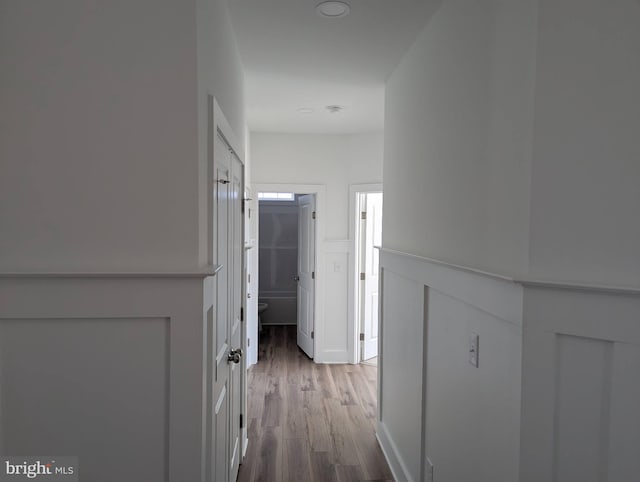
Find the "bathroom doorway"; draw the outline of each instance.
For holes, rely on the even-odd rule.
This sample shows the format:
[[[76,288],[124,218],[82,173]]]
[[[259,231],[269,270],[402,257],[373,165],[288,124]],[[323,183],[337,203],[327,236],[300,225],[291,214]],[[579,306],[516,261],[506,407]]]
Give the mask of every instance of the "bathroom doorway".
[[[356,217],[354,225],[356,278],[355,297],[355,315],[357,330],[357,362],[378,366],[379,302],[379,248],[382,243],[382,218],[383,196],[381,189],[374,186],[358,187],[364,191],[355,191],[355,201]]]
[[[273,325],[295,325],[298,345],[309,358],[314,358],[316,278],[316,202],[316,193],[298,193],[291,191],[267,191],[259,190],[258,195],[258,320],[258,328],[260,332]]]

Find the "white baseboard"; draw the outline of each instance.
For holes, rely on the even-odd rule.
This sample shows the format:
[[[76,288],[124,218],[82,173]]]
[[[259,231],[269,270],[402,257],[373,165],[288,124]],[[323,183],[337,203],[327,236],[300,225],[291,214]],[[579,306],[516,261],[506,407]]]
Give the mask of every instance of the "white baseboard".
[[[406,469],[395,444],[393,440],[390,436],[384,423],[379,421],[376,436],[393,476],[393,479],[397,482],[412,482],[413,480]]]
[[[349,354],[347,350],[325,350],[319,352],[315,354],[314,359],[315,363],[336,364],[345,364],[349,363]]]

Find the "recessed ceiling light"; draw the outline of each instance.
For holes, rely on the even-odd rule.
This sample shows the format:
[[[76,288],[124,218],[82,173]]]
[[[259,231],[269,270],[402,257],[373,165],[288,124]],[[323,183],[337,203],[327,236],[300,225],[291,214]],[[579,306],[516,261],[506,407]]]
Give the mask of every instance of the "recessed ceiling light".
[[[302,107],[297,109],[297,112],[304,114],[310,114],[314,112],[314,109],[310,107]]]
[[[316,8],[317,13],[324,17],[333,18],[337,18],[347,16],[350,12],[350,6],[346,3],[339,1],[326,1],[317,5]]]
[[[330,105],[326,106],[326,108],[330,113],[334,114],[339,112],[343,110],[344,108],[343,106],[337,105]]]

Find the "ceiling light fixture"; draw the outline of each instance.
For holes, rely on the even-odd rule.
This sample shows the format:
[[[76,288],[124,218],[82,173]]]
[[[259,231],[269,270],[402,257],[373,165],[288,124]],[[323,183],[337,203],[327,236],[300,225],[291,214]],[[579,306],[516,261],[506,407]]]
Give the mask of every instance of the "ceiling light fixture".
[[[331,18],[338,18],[346,16],[350,13],[350,6],[346,3],[339,1],[327,1],[320,3],[316,6],[316,10],[318,14],[324,17]]]
[[[310,114],[314,112],[314,109],[310,107],[302,107],[297,109],[297,112],[304,114]]]
[[[339,105],[329,105],[325,107],[329,112],[333,114],[338,113],[344,109],[344,107]]]

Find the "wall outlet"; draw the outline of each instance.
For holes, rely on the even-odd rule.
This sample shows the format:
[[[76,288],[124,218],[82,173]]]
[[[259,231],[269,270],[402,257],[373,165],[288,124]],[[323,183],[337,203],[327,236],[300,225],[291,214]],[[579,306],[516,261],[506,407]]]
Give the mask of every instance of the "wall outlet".
[[[428,457],[426,458],[425,475],[425,482],[434,482],[434,468],[432,463]]]
[[[479,335],[475,333],[471,333],[469,340],[469,363],[477,368],[479,365]]]

